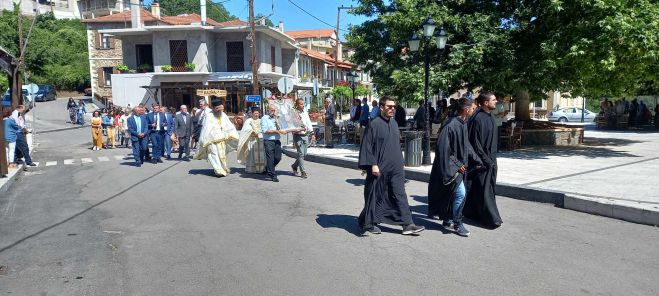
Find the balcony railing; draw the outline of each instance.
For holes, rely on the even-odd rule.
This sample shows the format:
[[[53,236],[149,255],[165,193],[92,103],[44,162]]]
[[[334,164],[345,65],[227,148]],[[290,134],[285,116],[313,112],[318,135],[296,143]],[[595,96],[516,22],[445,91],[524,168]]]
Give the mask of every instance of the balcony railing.
[[[122,9],[122,6],[127,9],[130,8],[130,2],[125,0],[79,0],[78,5],[81,12],[86,12],[98,10],[118,10]]]

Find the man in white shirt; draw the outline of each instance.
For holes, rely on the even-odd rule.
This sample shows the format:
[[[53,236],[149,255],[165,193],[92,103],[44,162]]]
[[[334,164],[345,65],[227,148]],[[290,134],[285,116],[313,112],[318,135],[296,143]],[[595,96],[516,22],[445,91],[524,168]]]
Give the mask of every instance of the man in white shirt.
[[[295,106],[296,108],[296,112],[298,115],[302,124],[301,129],[296,132],[293,132],[294,145],[295,145],[297,152],[297,156],[296,160],[292,165],[293,172],[297,177],[298,173],[298,167],[300,170],[300,176],[305,179],[308,177],[307,173],[304,167],[304,159],[307,153],[307,148],[309,144],[309,139],[308,135],[312,133],[313,127],[310,119],[308,113],[304,109],[305,101],[302,99],[298,99]]]
[[[19,133],[16,142],[16,147],[15,151],[16,155],[15,159],[19,159],[22,156],[25,160],[25,164],[28,166],[37,166],[33,162],[30,156],[29,151],[29,147],[27,141],[26,134],[29,133],[28,129],[26,128],[25,121],[23,115],[25,111],[24,105],[18,105],[16,109],[12,112],[11,117],[18,125],[21,129],[23,131]]]

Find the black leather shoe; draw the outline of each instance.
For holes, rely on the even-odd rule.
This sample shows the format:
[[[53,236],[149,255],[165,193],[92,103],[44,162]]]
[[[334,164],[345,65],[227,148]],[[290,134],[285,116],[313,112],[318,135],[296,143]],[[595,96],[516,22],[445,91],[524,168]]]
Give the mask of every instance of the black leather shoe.
[[[156,160],[158,163],[163,163],[163,160],[159,158]]]
[[[279,178],[278,180],[277,176],[273,176],[275,177],[272,177],[272,181],[275,182],[279,182]]]

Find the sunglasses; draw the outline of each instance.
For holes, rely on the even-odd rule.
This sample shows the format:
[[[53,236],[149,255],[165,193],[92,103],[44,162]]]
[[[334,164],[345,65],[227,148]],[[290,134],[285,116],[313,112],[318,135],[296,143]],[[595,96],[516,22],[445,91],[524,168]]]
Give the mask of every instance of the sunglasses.
[[[395,105],[385,105],[384,107],[388,109],[393,109],[397,106]]]

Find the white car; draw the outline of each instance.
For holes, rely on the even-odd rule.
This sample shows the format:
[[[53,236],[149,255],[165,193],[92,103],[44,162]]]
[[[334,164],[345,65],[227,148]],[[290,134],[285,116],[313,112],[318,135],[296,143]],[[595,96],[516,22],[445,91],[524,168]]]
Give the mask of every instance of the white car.
[[[574,107],[568,107],[564,108],[560,108],[549,113],[548,116],[548,120],[556,122],[556,121],[561,122],[580,122],[582,117],[582,108]],[[584,118],[584,122],[594,122],[597,114],[593,112],[586,109],[583,113]]]

